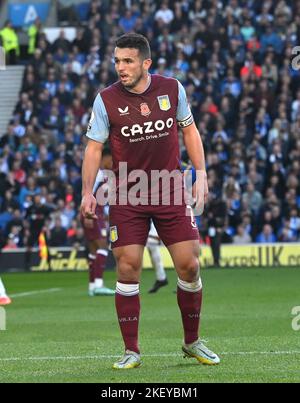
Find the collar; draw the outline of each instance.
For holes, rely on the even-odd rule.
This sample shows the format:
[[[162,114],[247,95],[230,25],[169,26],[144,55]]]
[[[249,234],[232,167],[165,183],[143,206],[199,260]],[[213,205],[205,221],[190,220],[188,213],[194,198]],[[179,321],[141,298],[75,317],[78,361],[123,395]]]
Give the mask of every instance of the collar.
[[[128,92],[135,95],[141,95],[145,93],[149,88],[151,84],[152,80],[152,78],[150,74],[148,74],[148,79],[146,87],[144,91],[140,93],[133,92],[124,87],[123,88]]]

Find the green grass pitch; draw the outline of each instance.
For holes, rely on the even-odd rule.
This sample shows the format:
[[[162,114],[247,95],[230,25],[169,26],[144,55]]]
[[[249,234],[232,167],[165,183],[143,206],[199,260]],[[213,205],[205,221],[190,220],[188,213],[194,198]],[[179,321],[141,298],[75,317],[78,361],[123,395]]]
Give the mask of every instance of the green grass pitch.
[[[300,382],[300,332],[292,329],[292,307],[300,305],[300,269],[222,270],[203,270],[202,277],[205,289],[202,319],[202,338],[208,341],[208,347],[220,354],[222,361],[219,367],[200,366],[195,360],[183,359],[181,352],[182,333],[180,317],[175,295],[176,277],[173,271],[168,271],[170,285],[160,290],[157,294],[149,295],[147,291],[154,279],[153,271],[144,271],[141,289],[142,311],[140,325],[140,343],[143,356],[143,366],[137,369],[124,371],[113,370],[110,365],[124,352],[116,319],[113,297],[97,297],[91,298],[87,296],[87,273],[43,273],[2,275],[5,285],[13,297],[13,304],[7,307],[7,331],[0,331],[0,382],[94,382],[98,383],[167,382]],[[106,284],[114,288],[115,278],[114,272],[106,272]]]

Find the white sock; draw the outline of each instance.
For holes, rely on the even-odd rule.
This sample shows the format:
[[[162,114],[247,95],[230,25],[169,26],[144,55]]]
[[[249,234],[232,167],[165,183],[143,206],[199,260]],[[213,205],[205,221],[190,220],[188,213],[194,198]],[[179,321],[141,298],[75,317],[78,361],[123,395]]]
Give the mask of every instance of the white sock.
[[[0,279],[0,297],[4,297],[8,296],[6,295],[6,291],[2,282],[1,277]]]
[[[187,292],[194,293],[198,292],[202,290],[202,281],[200,277],[199,278],[197,281],[191,283],[184,281],[179,278],[178,279],[178,287]]]
[[[103,286],[103,279],[95,279],[95,288],[102,288]]]
[[[139,283],[137,284],[125,284],[121,282],[117,282],[116,285],[116,293],[123,296],[127,297],[134,296],[139,294]]]
[[[89,291],[94,291],[95,287],[95,283],[93,282],[94,283],[89,283]]]
[[[149,246],[148,247],[148,251],[149,250],[152,263],[153,266],[156,274],[156,277],[158,281],[162,281],[166,280],[167,277],[163,264],[159,246],[155,245],[151,245]]]

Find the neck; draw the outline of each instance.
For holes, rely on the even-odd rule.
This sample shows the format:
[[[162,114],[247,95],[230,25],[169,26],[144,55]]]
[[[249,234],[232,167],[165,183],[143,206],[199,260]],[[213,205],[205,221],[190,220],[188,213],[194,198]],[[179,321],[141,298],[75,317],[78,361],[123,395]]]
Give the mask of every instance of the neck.
[[[145,92],[149,87],[151,82],[151,78],[150,74],[148,74],[144,77],[143,77],[135,87],[130,89],[127,89],[129,92],[137,94],[141,94]]]

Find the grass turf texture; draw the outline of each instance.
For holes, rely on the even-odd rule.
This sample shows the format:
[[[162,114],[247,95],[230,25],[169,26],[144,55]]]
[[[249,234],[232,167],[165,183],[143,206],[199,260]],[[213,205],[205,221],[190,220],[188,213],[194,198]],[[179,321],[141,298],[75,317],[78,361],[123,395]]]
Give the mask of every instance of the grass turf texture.
[[[63,273],[3,274],[2,278],[10,294],[14,294],[58,288],[62,291],[15,297],[12,305],[7,308],[7,331],[0,331],[0,382],[95,382],[99,383],[158,382],[300,382],[300,333],[292,330],[292,307],[300,305],[299,292],[300,271],[296,269],[247,270],[206,270],[201,274],[205,288],[202,322],[202,338],[208,340],[208,346],[222,357],[222,364],[217,367],[200,366],[195,360],[183,359],[181,352],[182,331],[179,311],[173,291],[176,287],[176,277],[173,271],[168,271],[170,285],[153,295],[146,294],[155,279],[152,271],[144,271],[141,285],[142,309],[140,328],[140,342],[143,355],[143,366],[137,369],[125,371],[116,371],[111,368],[113,361],[124,353],[114,309],[114,297],[97,297],[91,298],[87,296],[87,275],[83,273]],[[109,271],[106,275],[106,285],[114,288],[115,274]]]

